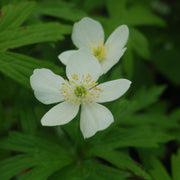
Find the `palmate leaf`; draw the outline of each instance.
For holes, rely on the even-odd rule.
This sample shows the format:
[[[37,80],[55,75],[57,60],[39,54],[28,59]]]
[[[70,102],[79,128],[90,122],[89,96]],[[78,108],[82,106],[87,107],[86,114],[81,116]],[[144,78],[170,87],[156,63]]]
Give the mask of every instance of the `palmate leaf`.
[[[109,180],[107,179],[116,180],[126,180],[126,179],[129,175],[129,173],[114,168],[106,165],[101,164],[96,161],[92,161],[88,160],[90,161],[79,162],[78,166],[77,164],[76,164],[64,168],[56,174],[49,179],[54,180],[58,179],[69,180],[93,180]]]
[[[95,151],[92,153],[94,153],[93,155],[103,159],[103,160],[107,161],[112,164],[121,169],[125,169],[123,170],[131,172],[131,176],[135,178],[134,176],[142,177],[143,178],[147,180],[152,180],[152,178],[139,163],[135,162],[129,155],[127,151],[120,151],[116,150],[108,151],[105,149],[99,149],[99,151]]]
[[[60,23],[45,23],[43,24],[33,25],[25,27],[18,28],[11,30],[7,30],[1,33],[0,36],[0,50],[3,51],[9,49],[11,49],[27,45],[43,42],[48,42],[60,40],[64,39],[64,35],[66,34],[70,34],[71,30],[71,26],[59,24]]]
[[[19,3],[16,5],[10,5],[12,4],[3,7],[2,10],[2,17],[0,19],[0,30],[1,32],[7,30],[7,29],[11,29],[19,27],[28,17],[33,11],[36,3],[34,2],[22,2],[24,3]]]
[[[44,15],[47,15],[59,18],[71,21],[76,21],[84,17],[84,16],[88,16],[84,12],[78,9],[74,6],[75,5],[69,2],[57,1],[55,2],[41,2],[37,3],[37,6],[35,10],[36,13]]]
[[[30,84],[29,79],[32,74],[34,69],[39,68],[48,68],[52,70],[57,73],[61,73],[63,71],[55,65],[47,61],[41,61],[24,55],[10,52],[3,52],[5,53],[0,53],[0,71],[4,74],[26,87],[30,87]]]
[[[4,149],[9,150],[20,152],[24,152],[25,154],[18,155],[14,157],[11,157],[0,162],[0,178],[5,180],[13,177],[17,175],[23,171],[29,169],[30,171],[26,174],[25,174],[23,179],[28,179],[28,177],[32,177],[32,179],[45,179],[56,171],[67,165],[72,163],[73,160],[69,152],[61,146],[55,143],[46,140],[42,138],[40,138],[30,135],[23,134],[15,132],[11,132],[9,137],[5,138],[0,141],[0,149]],[[32,173],[31,171],[29,168],[32,168]]]
[[[90,145],[92,146],[88,150],[90,154],[99,149],[104,148],[108,151],[109,150],[118,149],[116,148],[133,147],[158,147],[160,143],[164,143],[169,141],[173,139],[175,137],[168,135],[169,134],[163,132],[158,129],[152,127],[146,126],[138,126],[140,127],[136,127],[116,128],[112,128],[112,130],[106,131],[107,132],[97,134],[96,137],[92,137],[89,141]]]

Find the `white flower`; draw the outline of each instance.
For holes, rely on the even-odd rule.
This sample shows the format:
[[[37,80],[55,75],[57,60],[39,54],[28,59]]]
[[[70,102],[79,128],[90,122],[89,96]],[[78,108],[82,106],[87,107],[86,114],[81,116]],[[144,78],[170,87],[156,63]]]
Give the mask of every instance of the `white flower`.
[[[57,104],[44,115],[41,120],[42,125],[47,126],[51,126],[62,125],[67,123],[71,121],[77,114],[81,104],[80,124],[80,128],[85,139],[92,136],[98,131],[102,130],[106,128],[114,121],[113,116],[109,110],[104,106],[97,103],[100,103],[112,101],[118,98],[124,94],[128,89],[131,83],[129,80],[124,79],[120,79],[111,81],[98,85],[97,80],[101,74],[101,67],[97,60],[94,56],[90,54],[88,55],[80,50],[79,52],[73,54],[70,58],[70,60],[66,67],[66,74],[69,80],[65,80],[60,76],[56,75],[51,71],[47,69],[36,69],[33,74],[30,78],[30,82],[35,94],[36,98],[41,102],[45,104],[49,104],[61,102],[62,103]]]
[[[104,44],[104,31],[101,24],[99,22],[87,17],[86,17],[74,24],[73,30],[72,33],[72,40],[74,44],[77,48],[82,48],[86,51],[92,54],[98,59],[103,71],[103,73],[105,73],[115,65],[119,60],[126,50],[124,47],[127,42],[129,34],[129,30],[127,26],[126,25],[122,25],[116,28],[112,34],[110,36]],[[63,64],[67,65],[67,64],[69,57],[77,50],[69,50],[60,54],[58,57],[61,61]]]

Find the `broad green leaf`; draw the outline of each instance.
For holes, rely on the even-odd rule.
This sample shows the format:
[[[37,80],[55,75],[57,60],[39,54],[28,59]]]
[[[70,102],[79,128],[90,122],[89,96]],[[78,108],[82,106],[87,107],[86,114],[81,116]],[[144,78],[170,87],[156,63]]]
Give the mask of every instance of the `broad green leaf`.
[[[120,0],[122,1],[116,0],[107,0],[107,9],[109,13],[110,16],[114,18],[120,19],[121,22],[123,18],[125,13],[126,13],[126,8],[127,0]]]
[[[9,5],[3,7],[2,10],[2,17],[0,19],[0,29],[1,33],[6,30],[16,28],[20,26],[28,17],[32,12],[33,11],[35,6],[35,2],[24,2],[22,3],[21,3],[14,5],[9,4]]]
[[[39,68],[48,68],[56,72],[62,73],[61,69],[47,61],[44,61],[36,59],[20,54],[8,52],[4,52],[6,53],[0,53],[0,71],[4,74],[21,84],[26,87],[30,87],[29,79],[32,74],[34,69]]]
[[[177,151],[179,152],[175,155],[176,154],[173,154],[171,159],[172,171],[173,180],[179,180],[180,178],[180,150]]]
[[[84,12],[74,6],[74,4],[67,2],[58,1],[56,2],[39,2],[36,7],[35,12],[39,14],[47,15],[60,18],[67,20],[73,21],[73,22],[78,20],[84,17],[84,16],[88,16]]]
[[[134,28],[130,28],[130,31],[129,42],[133,48],[136,52],[138,54],[142,57],[146,59],[149,59],[150,58],[150,54],[149,45],[147,38],[145,37],[143,33],[142,33],[138,30]]]
[[[103,149],[99,149],[99,151],[95,151],[93,152],[95,156],[99,157],[107,161],[112,164],[121,169],[123,169],[130,172],[131,176],[136,176],[141,177],[147,180],[152,180],[151,176],[146,172],[145,171],[142,166],[133,160],[131,158],[128,154],[128,152],[122,151],[116,151],[118,150],[110,151],[106,151],[108,150],[101,148]]]
[[[12,49],[23,46],[27,45],[34,44],[42,42],[50,42],[64,39],[64,35],[66,34],[70,34],[71,30],[71,27],[67,25],[63,25],[58,23],[45,23],[43,24],[33,25],[25,27],[22,27],[11,30],[7,30],[1,33],[0,36],[0,50],[3,51],[8,49]]]
[[[151,26],[153,25],[163,27],[165,26],[165,21],[156,15],[150,10],[143,6],[139,5],[133,5],[132,7],[128,8],[124,17],[123,16],[124,21],[123,23],[133,26]]]

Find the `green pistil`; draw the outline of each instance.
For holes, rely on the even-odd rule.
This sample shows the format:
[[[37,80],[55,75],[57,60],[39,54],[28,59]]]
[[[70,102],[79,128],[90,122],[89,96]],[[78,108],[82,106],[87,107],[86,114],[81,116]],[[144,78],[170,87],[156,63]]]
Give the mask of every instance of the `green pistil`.
[[[76,88],[74,90],[74,94],[78,97],[84,97],[85,96],[87,92],[87,88],[82,85],[78,85],[80,86],[76,86]]]

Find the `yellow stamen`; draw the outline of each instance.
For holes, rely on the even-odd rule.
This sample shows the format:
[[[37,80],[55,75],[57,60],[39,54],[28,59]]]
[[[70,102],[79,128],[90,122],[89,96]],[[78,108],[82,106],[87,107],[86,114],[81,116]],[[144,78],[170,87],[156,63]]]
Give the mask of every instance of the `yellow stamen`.
[[[103,92],[103,90],[95,86],[99,85],[98,84],[97,82],[93,81],[91,75],[88,74],[87,76],[82,76],[82,78],[80,81],[77,74],[72,75],[72,77],[73,80],[67,81],[66,79],[66,83],[62,83],[62,89],[61,87],[60,92],[63,96],[65,101],[66,100],[71,102],[71,104],[72,104],[76,103],[80,105],[81,104],[85,104],[86,101],[92,103],[95,99],[99,97],[101,92]]]
[[[103,41],[101,40],[99,41],[93,41],[93,44],[89,43],[89,48],[92,54],[100,61],[102,61],[105,57],[109,49],[109,44],[104,45]]]

